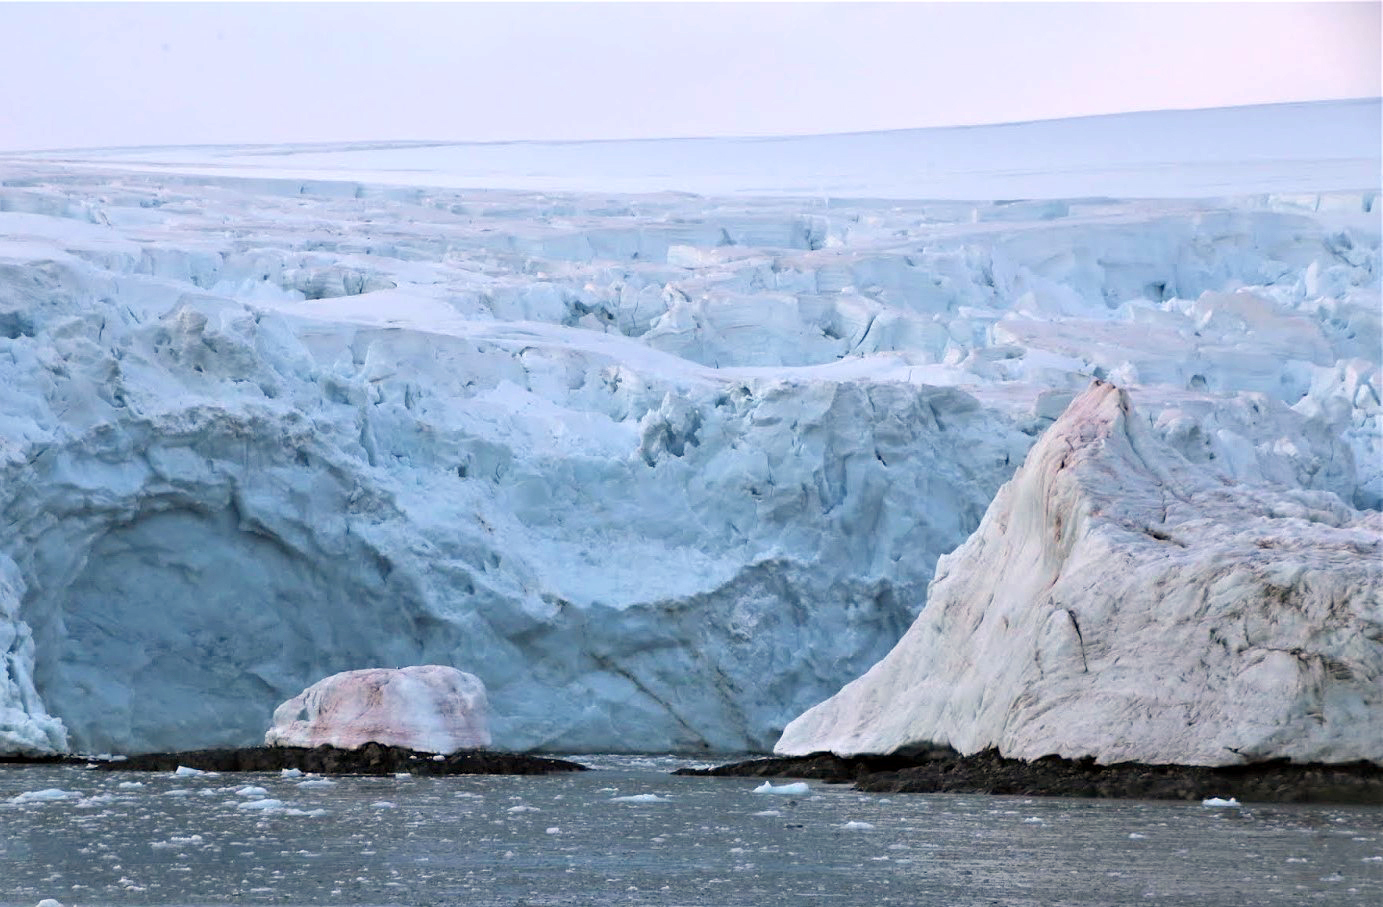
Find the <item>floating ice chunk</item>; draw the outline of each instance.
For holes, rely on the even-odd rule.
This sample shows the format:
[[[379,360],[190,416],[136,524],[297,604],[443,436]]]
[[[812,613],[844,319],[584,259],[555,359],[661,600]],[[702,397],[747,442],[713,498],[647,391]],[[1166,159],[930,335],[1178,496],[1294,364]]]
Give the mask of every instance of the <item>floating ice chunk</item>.
[[[372,808],[389,809],[395,808],[395,804],[390,801],[376,801],[370,804]]]
[[[549,827],[544,831],[550,835],[556,835],[561,833],[560,827],[554,826],[553,827]]]
[[[534,812],[541,811],[536,807],[521,804],[509,808],[506,812],[513,813],[518,813]]]
[[[37,903],[36,907],[65,907],[62,903],[54,899],[46,898]]]
[[[123,781],[116,786],[120,789],[134,789],[141,788],[145,785],[143,782],[135,781]]]
[[[1128,835],[1128,838],[1132,840],[1139,840],[1146,839],[1146,835],[1134,832]]]
[[[1237,799],[1232,797],[1227,799],[1216,797],[1211,797],[1203,800],[1201,804],[1205,807],[1239,807],[1241,804]]]
[[[274,810],[281,809],[285,806],[281,800],[269,798],[261,799],[243,802],[237,804],[239,809],[248,810]]]
[[[407,772],[394,772],[394,778],[402,780],[411,778],[413,776]]]
[[[170,836],[169,842],[176,844],[195,844],[202,843],[204,839],[200,834],[193,834],[189,836]]]
[[[651,803],[668,802],[669,798],[659,796],[655,794],[639,794],[635,795],[623,796],[611,798],[611,802],[640,803]]]
[[[1044,824],[1044,821],[1041,817],[1033,816],[1022,819],[1024,824]]]
[[[438,762],[445,761],[446,755],[438,753],[432,756],[432,761],[436,761]]]
[[[861,821],[854,821],[853,820],[845,823],[840,827],[851,830],[871,830],[875,828],[873,824]]]
[[[320,808],[309,810],[304,810],[297,808],[287,808],[277,811],[287,816],[316,817],[324,816],[329,814],[327,810]]]
[[[783,795],[807,795],[810,791],[810,786],[804,782],[797,782],[780,785],[775,785],[767,781],[754,789],[753,793],[759,793]]]
[[[753,816],[762,817],[779,817],[784,814],[779,810],[771,809],[769,810],[764,810],[752,813]]]
[[[82,797],[80,793],[53,788],[36,791],[24,792],[12,798],[10,802],[20,804],[65,800]]]
[[[335,786],[336,782],[323,778],[321,779],[311,779],[299,782],[296,787],[303,788],[327,788]]]
[[[337,673],[316,683],[275,709],[273,725],[265,735],[265,744],[312,747],[325,744],[352,749],[371,742],[441,754],[464,748],[490,745],[486,691],[481,679],[446,665],[421,665],[401,668],[368,668]]]
[[[282,769],[280,773],[281,777],[286,778],[298,778],[303,777],[304,773],[300,770],[295,768],[289,768],[285,769]]]
[[[179,765],[174,772],[174,775],[179,776],[196,776],[205,775],[204,771],[189,767]]]
[[[260,799],[268,797],[268,790],[259,786],[245,785],[234,792],[239,796]]]

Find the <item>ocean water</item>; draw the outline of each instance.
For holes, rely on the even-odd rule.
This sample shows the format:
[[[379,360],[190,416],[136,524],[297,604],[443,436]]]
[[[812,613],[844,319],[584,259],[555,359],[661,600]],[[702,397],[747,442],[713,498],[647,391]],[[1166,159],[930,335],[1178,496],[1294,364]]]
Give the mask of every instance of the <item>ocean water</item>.
[[[1383,808],[1249,804],[1219,809],[1198,803],[943,795],[877,795],[810,781],[807,794],[757,793],[758,780],[673,777],[678,760],[588,757],[591,772],[547,777],[320,778],[259,774],[186,775],[96,771],[75,767],[0,766],[0,905],[31,906],[46,897],[71,905],[728,905],[1046,905],[1201,904],[1210,905],[1383,905]]]

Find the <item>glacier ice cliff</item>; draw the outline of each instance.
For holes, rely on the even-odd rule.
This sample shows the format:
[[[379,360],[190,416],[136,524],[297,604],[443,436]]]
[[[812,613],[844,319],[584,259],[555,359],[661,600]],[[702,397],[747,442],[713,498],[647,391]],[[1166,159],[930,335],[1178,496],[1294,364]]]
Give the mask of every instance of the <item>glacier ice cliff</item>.
[[[134,173],[0,160],[0,750],[164,750],[257,742],[275,706],[323,676],[361,667],[440,663],[474,672],[488,687],[495,744],[508,749],[765,751],[790,719],[884,656],[917,615],[938,558],[967,539],[1035,439],[1094,376],[1128,383],[1151,432],[1211,478],[1283,484],[1375,509],[1383,499],[1379,443],[1379,240],[1375,192],[1176,202],[873,202],[470,192],[321,181]]]
[[[785,756],[827,750],[840,754],[885,753],[929,743],[949,744],[965,754],[996,747],[1005,756],[1032,759],[1051,754],[1099,761],[1215,765],[1285,758],[1299,762],[1372,761],[1383,765],[1383,514],[1355,512],[1331,493],[1235,482],[1207,475],[1160,442],[1133,410],[1127,392],[1098,381],[1045,432],[1013,479],[999,493],[974,536],[940,560],[926,607],[898,645],[877,666],[789,724],[775,750]]]

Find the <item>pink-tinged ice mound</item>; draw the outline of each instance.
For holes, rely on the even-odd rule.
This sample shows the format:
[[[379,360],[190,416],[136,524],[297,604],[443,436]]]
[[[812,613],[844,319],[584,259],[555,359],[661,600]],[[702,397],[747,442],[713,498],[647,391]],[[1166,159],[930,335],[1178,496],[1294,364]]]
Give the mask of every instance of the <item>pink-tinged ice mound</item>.
[[[887,753],[925,743],[946,743],[967,754],[993,747],[1009,758],[1032,759],[1049,754],[1100,761],[1215,765],[1283,758],[1298,762],[1383,761],[1383,513],[1355,511],[1328,492],[1236,483],[1195,467],[1158,439],[1121,389],[1100,381],[1075,400],[1030,451],[1022,468],[999,493],[971,539],[939,561],[926,606],[899,644],[867,673],[789,724],[775,750],[781,755]]]
[[[434,753],[449,753],[462,749],[490,746],[485,685],[475,676],[450,667],[429,665],[392,669],[366,669],[337,673],[318,682],[275,709],[273,725],[264,737],[267,745],[315,747],[323,744],[352,749],[372,742]]]

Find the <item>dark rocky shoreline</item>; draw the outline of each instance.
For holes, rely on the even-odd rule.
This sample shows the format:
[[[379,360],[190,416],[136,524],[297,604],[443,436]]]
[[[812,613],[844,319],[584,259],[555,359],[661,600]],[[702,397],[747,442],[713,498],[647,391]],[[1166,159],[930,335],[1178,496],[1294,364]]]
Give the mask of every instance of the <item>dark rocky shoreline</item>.
[[[1004,758],[992,749],[966,757],[947,747],[936,747],[903,754],[842,758],[826,752],[799,757],[757,759],[706,769],[680,769],[675,774],[688,775],[809,779],[853,784],[855,789],[870,792],[911,793],[977,793],[1006,795],[1199,800],[1211,797],[1234,798],[1244,802],[1287,802],[1383,805],[1383,767],[1363,762],[1340,764],[1293,764],[1283,760],[1234,766],[1214,767],[1125,763],[1098,766],[1092,759],[1071,760],[1052,755],[1030,762]]]
[[[585,766],[565,760],[538,756],[481,750],[462,750],[441,757],[405,748],[369,743],[356,749],[345,749],[324,745],[313,748],[267,746],[211,749],[134,755],[110,760],[94,760],[78,756],[7,758],[7,762],[92,764],[105,771],[174,771],[180,766],[206,771],[225,772],[272,772],[290,769],[316,774],[391,775],[397,773],[432,776],[467,774],[531,775],[587,770]]]

